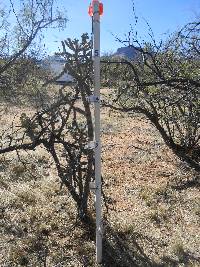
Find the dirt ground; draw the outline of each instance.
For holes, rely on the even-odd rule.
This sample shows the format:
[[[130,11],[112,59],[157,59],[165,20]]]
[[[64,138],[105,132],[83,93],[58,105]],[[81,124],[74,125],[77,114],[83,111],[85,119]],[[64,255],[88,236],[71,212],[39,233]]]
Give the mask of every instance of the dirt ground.
[[[104,203],[104,262],[102,266],[112,267],[117,266],[125,267],[144,266],[182,266],[195,267],[200,266],[200,238],[199,234],[200,218],[200,201],[199,186],[192,182],[197,174],[177,159],[165,145],[156,130],[144,117],[113,112],[108,109],[102,109],[102,162],[103,190],[105,195],[106,205]],[[95,266],[95,245],[90,228],[85,228],[76,219],[76,210],[70,197],[65,188],[60,189],[60,182],[51,159],[44,150],[41,148],[29,153],[22,153],[20,160],[15,153],[0,156],[0,266],[4,267],[19,266],[46,266],[50,267],[71,266]],[[11,122],[11,114],[18,113],[22,110],[10,108],[1,118],[1,130]],[[93,196],[91,195],[91,203],[93,203]]]

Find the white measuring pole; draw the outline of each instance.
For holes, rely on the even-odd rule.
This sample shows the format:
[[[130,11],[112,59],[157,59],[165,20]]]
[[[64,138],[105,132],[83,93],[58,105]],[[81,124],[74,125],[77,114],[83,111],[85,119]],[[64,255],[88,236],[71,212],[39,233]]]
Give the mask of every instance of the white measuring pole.
[[[99,1],[95,1],[93,4],[93,13],[94,11],[93,20],[94,42],[94,96],[98,97],[99,101],[95,102],[95,108],[94,112],[95,120],[95,140],[98,145],[95,150],[95,177],[96,197],[95,201],[96,209],[96,259],[97,263],[102,263],[102,217],[101,194],[101,152],[100,129],[100,22],[99,5]]]
[[[93,20],[93,50],[94,72],[94,96],[96,97],[97,101],[94,102],[94,106],[95,128],[95,141],[97,145],[95,149],[95,196],[96,218],[96,262],[101,264],[102,260],[102,214],[101,191],[101,151],[100,128],[100,5],[99,0],[93,0],[92,4]]]

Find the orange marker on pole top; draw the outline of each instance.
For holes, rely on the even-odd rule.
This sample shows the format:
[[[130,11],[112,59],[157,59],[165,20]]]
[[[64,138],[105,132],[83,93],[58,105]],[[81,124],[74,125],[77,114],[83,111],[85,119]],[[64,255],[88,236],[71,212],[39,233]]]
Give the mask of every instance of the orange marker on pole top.
[[[92,17],[95,11],[94,4],[98,4],[98,8],[97,12],[99,12],[99,15],[103,15],[103,5],[100,1],[99,3],[99,0],[93,0],[88,9],[88,14]]]

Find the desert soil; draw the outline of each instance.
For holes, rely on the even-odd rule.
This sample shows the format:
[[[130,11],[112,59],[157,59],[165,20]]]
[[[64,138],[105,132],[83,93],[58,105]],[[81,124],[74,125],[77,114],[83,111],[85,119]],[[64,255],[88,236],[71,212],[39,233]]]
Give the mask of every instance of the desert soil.
[[[192,182],[197,174],[183,163],[166,147],[157,131],[144,117],[124,114],[103,109],[102,114],[102,174],[104,182],[103,186],[106,202],[104,206],[105,243],[104,260],[103,266],[183,266],[194,267],[200,266],[200,239],[199,232],[200,200],[199,187]],[[60,182],[50,156],[41,148],[29,153],[20,153],[20,160],[16,153],[0,156],[0,266],[4,267],[19,266],[95,266],[95,244],[89,230],[83,227],[76,219],[76,210],[70,196],[65,188],[60,189]],[[14,112],[19,114],[22,110],[10,108],[1,118],[1,128],[5,130],[5,126],[12,122],[11,117]],[[93,197],[91,193],[91,209],[93,209]],[[30,109],[25,112],[32,112]]]

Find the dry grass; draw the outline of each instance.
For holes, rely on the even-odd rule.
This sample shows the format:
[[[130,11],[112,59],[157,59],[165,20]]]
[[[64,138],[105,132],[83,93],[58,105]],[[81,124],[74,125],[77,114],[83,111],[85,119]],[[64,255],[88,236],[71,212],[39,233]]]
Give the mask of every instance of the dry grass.
[[[110,267],[117,266],[186,266],[191,267],[200,266],[200,242],[199,231],[200,201],[199,188],[186,185],[187,181],[191,181],[196,174],[179,161],[163,143],[159,135],[152,125],[142,117],[125,115],[104,109],[102,113],[102,140],[103,146],[102,165],[104,181],[104,190],[109,208],[108,212],[104,209],[105,219],[104,266]],[[79,223],[76,219],[76,209],[66,189],[60,189],[60,184],[54,167],[47,153],[41,148],[34,152],[21,154],[21,163],[14,153],[0,157],[0,266],[4,267],[21,266],[76,266],[95,266],[94,259],[95,250],[93,226],[87,228]],[[1,123],[3,127],[12,119],[9,111],[2,118]],[[177,185],[184,184],[183,188],[178,188]]]
[[[103,156],[104,162],[105,189],[110,201],[113,205],[114,210],[110,211],[108,215],[109,220],[116,229],[125,235],[125,240],[130,240],[130,253],[134,254],[134,249],[131,245],[131,238],[134,237],[134,241],[138,244],[143,253],[149,262],[142,262],[140,266],[189,266],[196,263],[200,265],[200,260],[199,213],[198,213],[200,202],[199,188],[195,187],[187,187],[186,181],[190,181],[194,178],[195,173],[185,167],[171,152],[163,143],[158,134],[151,124],[143,118],[136,117],[134,118],[127,117],[119,118],[120,114],[114,114],[111,118],[114,124],[120,122],[120,132],[113,131],[103,136],[104,150]],[[176,184],[185,184],[182,190],[176,190]],[[124,266],[122,262],[120,266]]]

